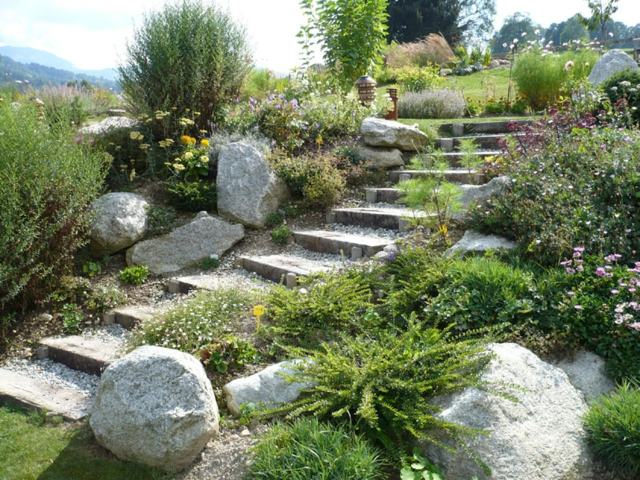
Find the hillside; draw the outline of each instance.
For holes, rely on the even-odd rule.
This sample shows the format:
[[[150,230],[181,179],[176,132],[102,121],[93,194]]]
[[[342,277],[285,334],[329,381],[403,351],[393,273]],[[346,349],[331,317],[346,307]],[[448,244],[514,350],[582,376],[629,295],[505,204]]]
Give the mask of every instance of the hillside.
[[[106,88],[118,89],[117,83],[113,81],[85,74],[77,73],[62,69],[50,67],[35,63],[30,63],[26,64],[15,61],[8,57],[0,54],[0,85],[16,84],[25,83],[37,88],[46,85],[53,85],[64,84],[74,80],[79,81],[86,80],[92,84]]]

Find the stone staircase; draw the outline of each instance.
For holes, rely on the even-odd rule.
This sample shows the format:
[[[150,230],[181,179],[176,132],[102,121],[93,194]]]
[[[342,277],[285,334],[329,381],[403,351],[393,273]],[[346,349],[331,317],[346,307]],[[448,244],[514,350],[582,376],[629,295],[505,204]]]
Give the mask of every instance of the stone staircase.
[[[100,374],[106,367],[124,354],[124,347],[130,331],[139,323],[153,319],[162,309],[144,306],[129,306],[112,310],[104,315],[105,326],[87,334],[42,339],[37,349],[37,359],[0,366],[0,402],[43,411],[76,422],[88,415]],[[361,207],[334,208],[327,215],[327,227],[322,230],[297,231],[292,234],[299,253],[257,256],[243,256],[238,259],[239,266],[274,282],[281,282],[292,288],[297,284],[298,278],[319,272],[324,272],[374,256],[393,244],[397,235],[388,235],[389,231],[406,231],[411,217],[425,217],[425,212],[415,212],[398,204],[399,192],[393,185],[399,181],[428,174],[426,170],[390,170],[388,185],[365,189]],[[455,158],[461,137],[474,139],[483,148],[494,147],[508,132],[506,121],[480,124],[443,125],[440,132],[457,132],[463,135],[440,138],[438,144],[451,146],[450,158]],[[218,275],[196,275],[171,278],[166,284],[170,294],[183,294],[195,290],[211,290],[225,286],[225,278]],[[483,189],[486,179],[480,174],[459,168],[453,168],[447,172],[447,178],[462,185],[464,192],[473,192]],[[491,149],[477,152],[481,156],[498,154]]]

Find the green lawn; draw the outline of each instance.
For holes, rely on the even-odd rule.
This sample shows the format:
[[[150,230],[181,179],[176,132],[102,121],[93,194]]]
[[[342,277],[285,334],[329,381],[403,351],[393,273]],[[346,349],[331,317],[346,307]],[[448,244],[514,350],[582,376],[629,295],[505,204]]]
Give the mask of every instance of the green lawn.
[[[417,124],[420,129],[426,132],[433,131],[431,132],[437,131],[440,126],[444,124],[457,123],[475,123],[499,121],[512,120],[535,120],[542,117],[538,115],[528,116],[515,116],[484,117],[478,117],[443,119],[412,119],[400,118],[399,122],[406,124],[413,125]]]
[[[496,69],[486,70],[468,75],[464,76],[450,76],[446,77],[445,88],[460,90],[463,92],[464,96],[476,100],[485,100],[489,98],[496,98],[507,97],[508,93],[509,79],[509,68],[498,68]],[[512,86],[512,99],[516,91],[515,86]]]
[[[146,467],[117,460],[94,442],[92,434],[87,426],[73,428],[65,425],[55,426],[45,425],[41,416],[9,408],[0,408],[0,479],[5,480],[143,480],[169,479],[167,475]]]

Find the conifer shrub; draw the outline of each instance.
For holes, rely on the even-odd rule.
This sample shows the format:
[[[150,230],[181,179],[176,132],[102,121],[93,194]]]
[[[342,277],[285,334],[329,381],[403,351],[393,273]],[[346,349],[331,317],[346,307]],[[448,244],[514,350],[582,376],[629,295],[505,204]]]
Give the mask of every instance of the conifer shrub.
[[[208,129],[210,122],[222,113],[223,107],[239,94],[244,81],[251,68],[251,56],[244,29],[236,24],[230,15],[217,7],[203,4],[200,0],[187,0],[166,6],[162,10],[146,16],[142,27],[136,31],[133,42],[128,45],[128,56],[126,61],[119,69],[121,84],[127,99],[138,113],[152,114],[157,111],[171,111],[174,107],[178,116],[190,116],[188,112],[199,112],[196,122],[199,129]]]
[[[12,105],[0,99],[0,204],[2,208],[0,219],[0,311],[17,306],[28,307],[34,302],[42,300],[54,289],[57,279],[72,270],[74,253],[84,244],[91,216],[89,205],[101,191],[108,164],[106,156],[74,142],[70,121],[57,121],[50,125],[46,120],[43,108],[29,104]]]

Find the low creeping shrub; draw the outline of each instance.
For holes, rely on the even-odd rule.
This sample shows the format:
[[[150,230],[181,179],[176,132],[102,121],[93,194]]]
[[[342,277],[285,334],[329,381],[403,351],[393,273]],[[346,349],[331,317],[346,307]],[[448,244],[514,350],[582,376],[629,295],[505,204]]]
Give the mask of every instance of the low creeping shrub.
[[[624,383],[614,392],[601,398],[592,405],[584,420],[590,444],[594,452],[612,469],[630,479],[640,477],[640,390],[636,384]]]
[[[182,181],[180,180],[167,183],[167,191],[169,198],[169,202],[177,209],[189,212],[198,212],[202,211],[215,212],[217,208],[217,191],[215,183],[209,180]]]
[[[600,86],[604,92],[615,110],[625,113],[628,118],[626,122],[628,127],[640,123],[640,72],[631,70],[626,70],[613,75]]]
[[[124,268],[119,274],[119,278],[124,284],[138,286],[143,285],[147,280],[149,276],[150,272],[148,267],[143,265],[136,265]]]
[[[273,242],[279,245],[286,245],[292,235],[292,231],[286,224],[282,224],[271,231],[271,238]]]
[[[250,472],[247,478],[271,480],[306,480],[312,478],[316,480],[332,480],[345,479],[372,480],[384,478],[379,453],[364,439],[344,427],[320,422],[314,418],[296,420],[290,424],[275,424],[253,449],[254,459],[250,467]]]

